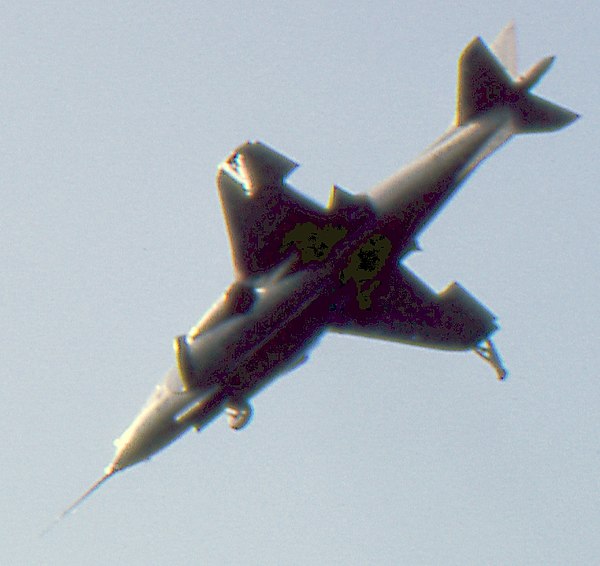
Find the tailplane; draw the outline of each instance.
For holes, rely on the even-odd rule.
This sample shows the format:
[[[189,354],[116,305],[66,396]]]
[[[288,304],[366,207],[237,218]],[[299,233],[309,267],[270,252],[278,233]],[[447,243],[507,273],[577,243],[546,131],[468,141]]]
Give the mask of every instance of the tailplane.
[[[479,115],[495,110],[504,109],[510,111],[513,133],[545,132],[561,129],[578,118],[577,114],[531,93],[530,89],[535,86],[552,64],[554,57],[544,58],[523,75],[518,78],[516,67],[516,50],[514,37],[514,28],[511,24],[503,30],[495,41],[490,50],[480,38],[475,38],[464,50],[459,60],[458,91],[456,125],[460,126]]]

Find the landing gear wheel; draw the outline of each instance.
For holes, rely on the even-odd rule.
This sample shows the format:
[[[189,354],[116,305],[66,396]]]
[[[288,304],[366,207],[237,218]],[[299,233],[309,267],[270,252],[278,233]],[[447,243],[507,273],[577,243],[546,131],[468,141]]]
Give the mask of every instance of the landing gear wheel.
[[[474,348],[474,352],[493,367],[497,374],[498,380],[504,380],[506,377],[508,372],[503,365],[499,355],[491,340],[487,339]]]
[[[252,416],[252,407],[246,400],[238,401],[230,401],[226,404],[226,412],[229,426],[234,430],[240,430],[248,423]]]

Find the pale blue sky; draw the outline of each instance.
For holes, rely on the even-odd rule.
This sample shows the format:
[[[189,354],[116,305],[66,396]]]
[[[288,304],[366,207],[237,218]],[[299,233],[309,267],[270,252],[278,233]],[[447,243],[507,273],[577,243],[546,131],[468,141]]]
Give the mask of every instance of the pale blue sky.
[[[598,157],[600,13],[597,2],[532,2],[415,2],[306,2],[293,6],[271,1],[207,2],[4,2],[0,13],[1,115],[0,300],[3,390],[0,400],[0,424],[4,434],[0,491],[0,565],[224,565],[567,564],[595,564],[600,560],[600,387],[598,367],[600,161]],[[342,336],[326,337],[305,366],[275,383],[255,400],[255,418],[245,431],[233,433],[222,418],[201,434],[190,434],[152,460],[114,477],[75,515],[40,540],[38,533],[100,475],[113,454],[112,440],[123,431],[173,360],[171,337],[187,331],[232,279],[228,244],[214,183],[217,163],[245,139],[261,139],[302,164],[289,181],[323,203],[333,182],[363,192],[411,159],[448,126],[454,109],[456,62],[462,48],[478,33],[490,42],[510,18],[517,20],[521,69],[552,53],[558,61],[535,91],[582,114],[581,120],[563,132],[515,138],[480,168],[421,239],[422,252],[410,258],[410,266],[439,290],[455,278],[498,315],[501,328],[495,339],[511,375],[504,384],[475,355],[442,353]]]

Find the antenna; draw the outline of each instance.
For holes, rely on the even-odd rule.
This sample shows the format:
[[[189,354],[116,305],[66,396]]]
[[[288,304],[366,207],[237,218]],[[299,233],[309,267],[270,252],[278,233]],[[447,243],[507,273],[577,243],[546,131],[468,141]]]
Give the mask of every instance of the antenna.
[[[75,512],[79,506],[107,480],[118,470],[114,468],[109,468],[107,472],[99,479],[85,492],[74,502],[59,515],[55,519],[39,536],[44,536],[55,526],[62,520],[69,515]]]

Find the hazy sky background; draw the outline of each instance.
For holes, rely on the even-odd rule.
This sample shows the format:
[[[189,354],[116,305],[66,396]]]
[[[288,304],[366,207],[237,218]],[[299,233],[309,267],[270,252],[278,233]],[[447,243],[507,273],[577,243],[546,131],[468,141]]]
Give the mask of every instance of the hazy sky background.
[[[4,2],[0,10],[0,238],[1,396],[0,565],[197,565],[596,564],[600,561],[600,519],[599,226],[600,10],[598,2],[530,1],[478,2],[389,1],[207,2]],[[500,317],[496,342],[511,373],[508,382],[498,384],[493,371],[473,354],[443,353],[335,335],[325,338],[304,367],[282,378],[254,400],[255,417],[246,430],[232,433],[222,418],[201,434],[191,433],[154,459],[114,477],[75,514],[41,540],[38,533],[100,475],[113,454],[112,440],[128,425],[173,360],[171,338],[188,330],[230,282],[232,275],[227,238],[214,182],[217,164],[240,142],[259,138],[302,164],[289,182],[324,204],[334,181],[354,192],[365,191],[411,159],[447,127],[454,113],[457,56],[478,33],[490,42],[511,17],[516,20],[522,71],[549,53],[559,58],[535,91],[582,114],[582,120],[560,133],[516,137],[480,168],[421,239],[422,251],[408,264],[438,290],[455,278]]]

